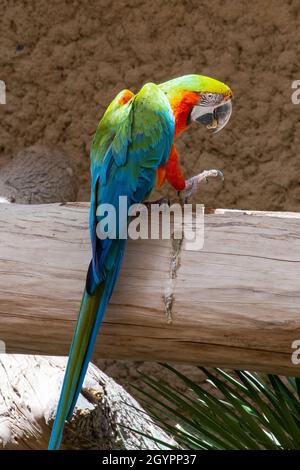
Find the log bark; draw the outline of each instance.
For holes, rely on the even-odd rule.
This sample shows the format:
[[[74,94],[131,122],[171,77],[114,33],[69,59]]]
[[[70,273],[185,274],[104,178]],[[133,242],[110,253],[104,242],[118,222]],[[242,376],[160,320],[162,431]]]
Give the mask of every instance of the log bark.
[[[47,449],[50,435],[66,364],[66,359],[57,357],[48,358],[40,356],[6,355],[1,354],[0,362],[0,449],[11,450],[38,450]],[[136,450],[160,449],[154,441],[128,429],[130,428],[174,445],[174,441],[169,437],[157,426],[153,422],[137,402],[120,386],[93,365],[90,365],[74,412],[71,421],[66,424],[61,449]]]
[[[300,215],[291,213],[256,213],[237,211],[217,211],[205,216],[205,241],[203,250],[197,252],[174,249],[174,242],[167,240],[145,240],[129,241],[121,274],[110,303],[95,349],[94,358],[99,357],[120,359],[181,362],[242,369],[250,369],[295,375],[300,375],[300,367],[291,363],[292,343],[300,338],[300,296],[299,289],[300,267]],[[0,205],[0,339],[5,342],[7,352],[14,353],[60,355],[67,355],[78,311],[90,254],[90,245],[88,231],[88,204],[71,204],[62,205],[54,204],[36,206]]]

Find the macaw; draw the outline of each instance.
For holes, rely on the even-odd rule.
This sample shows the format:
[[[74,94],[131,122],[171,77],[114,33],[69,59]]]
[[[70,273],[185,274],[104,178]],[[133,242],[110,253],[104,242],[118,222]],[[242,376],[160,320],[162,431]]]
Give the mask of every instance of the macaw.
[[[179,157],[174,141],[194,120],[203,124],[214,132],[219,131],[230,119],[232,91],[227,85],[217,80],[204,76],[193,74],[173,79],[159,85],[148,83],[135,95],[129,90],[123,90],[111,102],[99,123],[92,142],[90,154],[91,166],[91,180],[90,231],[92,250],[92,259],[89,266],[79,314],[71,346],[66,370],[49,444],[49,450],[58,449],[61,442],[65,421],[70,419],[83,383],[98,332],[119,273],[124,252],[126,240],[118,238],[118,231],[115,239],[101,239],[97,237],[96,226],[100,219],[97,213],[97,207],[103,203],[112,204],[118,212],[119,196],[127,196],[128,206],[143,202],[150,194],[156,185],[159,189],[166,180],[178,191],[183,191],[186,187],[186,182],[180,167]]]

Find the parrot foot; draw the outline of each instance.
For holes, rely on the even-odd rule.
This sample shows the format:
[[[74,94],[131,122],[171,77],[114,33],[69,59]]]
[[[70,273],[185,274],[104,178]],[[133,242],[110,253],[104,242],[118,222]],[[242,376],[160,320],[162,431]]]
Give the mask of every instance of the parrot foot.
[[[212,170],[205,170],[197,175],[194,176],[186,180],[186,184],[185,188],[183,192],[183,198],[185,203],[187,203],[188,199],[195,193],[199,190],[199,186],[204,180],[207,184],[209,176],[210,177],[220,177],[222,181],[224,181],[224,177],[223,173],[219,170],[215,169],[210,169]]]

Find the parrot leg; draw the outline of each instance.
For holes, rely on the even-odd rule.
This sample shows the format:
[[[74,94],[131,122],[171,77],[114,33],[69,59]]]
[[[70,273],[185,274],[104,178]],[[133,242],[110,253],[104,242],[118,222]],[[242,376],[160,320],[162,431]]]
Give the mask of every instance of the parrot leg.
[[[205,170],[197,175],[194,176],[186,180],[186,185],[184,190],[183,191],[182,190],[184,203],[187,203],[189,199],[192,195],[198,191],[199,187],[199,186],[203,181],[207,183],[209,177],[220,177],[222,181],[224,181],[224,177],[223,173],[219,170],[213,169],[210,170]]]

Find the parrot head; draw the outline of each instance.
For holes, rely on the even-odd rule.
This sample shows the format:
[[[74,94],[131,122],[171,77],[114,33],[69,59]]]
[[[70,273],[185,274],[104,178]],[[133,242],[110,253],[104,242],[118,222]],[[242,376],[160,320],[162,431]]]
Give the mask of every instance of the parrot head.
[[[212,78],[204,76],[192,74],[176,78],[160,85],[160,87],[164,92],[168,98],[175,118],[175,135],[177,135],[187,128],[192,121],[200,123],[206,126],[206,128],[215,133],[220,131],[226,125],[230,118],[232,110],[232,105],[231,101],[233,96],[232,92],[226,84]]]

